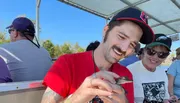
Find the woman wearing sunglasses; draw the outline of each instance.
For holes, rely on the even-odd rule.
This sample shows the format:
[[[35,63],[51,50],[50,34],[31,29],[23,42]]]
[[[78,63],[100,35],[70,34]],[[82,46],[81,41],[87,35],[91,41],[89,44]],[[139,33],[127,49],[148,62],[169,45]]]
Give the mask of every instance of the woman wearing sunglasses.
[[[155,37],[155,41],[150,44],[146,45],[143,51],[143,55],[141,60],[136,62],[135,63],[130,65],[127,67],[131,72],[133,76],[134,82],[134,90],[135,102],[138,103],[164,103],[164,102],[168,103],[168,101],[172,101],[171,100],[168,93],[168,79],[164,69],[160,67],[160,65],[167,57],[169,55],[172,42],[171,38],[168,38],[166,35],[162,34],[156,34]]]

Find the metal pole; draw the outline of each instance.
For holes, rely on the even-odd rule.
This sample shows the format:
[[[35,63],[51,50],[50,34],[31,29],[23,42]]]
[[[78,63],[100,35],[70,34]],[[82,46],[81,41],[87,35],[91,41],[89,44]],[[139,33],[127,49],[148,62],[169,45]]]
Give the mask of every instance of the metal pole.
[[[108,23],[108,19],[107,18],[105,22],[107,26]]]
[[[36,36],[39,42],[39,11],[41,0],[36,0]]]

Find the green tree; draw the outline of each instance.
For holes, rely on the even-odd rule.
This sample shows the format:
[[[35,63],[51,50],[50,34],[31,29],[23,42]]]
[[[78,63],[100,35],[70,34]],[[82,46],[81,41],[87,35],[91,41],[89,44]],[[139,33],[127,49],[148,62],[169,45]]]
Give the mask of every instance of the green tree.
[[[175,55],[175,52],[173,52],[169,55],[171,55],[171,57],[175,57],[176,53]]]
[[[61,49],[59,45],[55,45],[57,46],[54,46],[54,57],[56,58],[60,56],[61,54],[62,56],[62,52]]]
[[[54,58],[55,54],[54,56],[54,44],[49,40],[45,40],[47,41],[44,41],[42,45],[43,45],[43,46],[49,53],[52,58]]]
[[[70,43],[65,43],[59,48],[61,48],[62,54],[69,54],[73,53],[73,51],[72,47]]]
[[[75,53],[80,52],[84,52],[85,51],[82,47],[81,48],[77,42],[76,43],[74,46],[74,48],[73,48]]]
[[[6,37],[6,32],[0,32],[0,44],[6,43],[10,42],[10,39]]]
[[[55,45],[49,40],[45,40],[47,41],[42,42],[42,46],[48,51],[52,58],[56,58],[64,54],[68,54],[80,52],[83,52],[84,50],[82,47],[81,48],[77,42],[75,45],[71,45],[70,43],[65,43],[62,45]]]

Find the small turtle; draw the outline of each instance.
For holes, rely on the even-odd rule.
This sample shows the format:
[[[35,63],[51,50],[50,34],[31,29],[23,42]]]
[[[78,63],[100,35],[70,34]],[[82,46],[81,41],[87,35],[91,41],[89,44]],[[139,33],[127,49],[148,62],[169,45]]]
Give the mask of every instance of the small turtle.
[[[132,80],[131,80],[127,77],[120,77],[116,79],[116,84],[121,84],[130,83],[134,81]]]

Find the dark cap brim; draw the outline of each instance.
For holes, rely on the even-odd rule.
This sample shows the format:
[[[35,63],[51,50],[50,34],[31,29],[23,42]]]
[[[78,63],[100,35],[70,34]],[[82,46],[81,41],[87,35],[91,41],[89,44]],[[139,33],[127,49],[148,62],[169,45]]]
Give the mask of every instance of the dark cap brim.
[[[141,43],[144,44],[148,44],[153,42],[155,37],[154,33],[150,26],[148,25],[144,22],[134,18],[118,18],[117,21],[122,20],[129,20],[139,25],[141,28],[143,32],[143,34],[140,40]]]
[[[148,47],[152,47],[160,45],[165,46],[170,52],[171,50],[168,45],[167,45],[163,43],[158,42],[154,42],[145,46]]]
[[[12,28],[13,26],[14,25],[9,25],[11,26],[6,27],[6,29]]]

